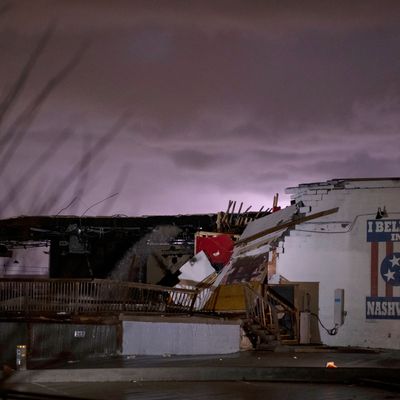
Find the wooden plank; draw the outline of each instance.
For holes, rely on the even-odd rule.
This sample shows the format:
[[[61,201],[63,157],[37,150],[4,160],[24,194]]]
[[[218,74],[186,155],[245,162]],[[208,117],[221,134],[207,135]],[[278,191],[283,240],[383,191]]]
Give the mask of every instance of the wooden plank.
[[[259,232],[245,239],[237,241],[236,245],[244,244],[262,237],[274,232],[297,225],[315,219],[335,213],[340,209],[337,207],[331,209],[320,212],[296,219],[290,221],[286,223],[280,224],[268,229]]]

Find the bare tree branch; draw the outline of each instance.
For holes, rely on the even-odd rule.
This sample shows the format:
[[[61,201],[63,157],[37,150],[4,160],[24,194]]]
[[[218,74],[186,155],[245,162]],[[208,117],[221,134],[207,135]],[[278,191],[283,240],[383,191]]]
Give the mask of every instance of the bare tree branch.
[[[126,163],[124,164],[123,164],[119,171],[119,173],[115,182],[110,192],[111,193],[121,193],[121,192],[127,181],[129,177],[130,164]],[[111,201],[107,201],[104,205],[99,211],[99,215],[107,215],[112,208],[114,204],[117,199],[117,197],[109,197],[107,198]]]
[[[51,177],[45,174],[41,178],[41,185],[37,185],[41,190],[35,194],[29,193],[29,199],[31,199],[33,195],[36,195],[35,200],[32,205],[29,209],[29,213],[32,215],[38,215],[42,214],[42,209],[43,205],[52,191],[52,187],[57,181],[57,177]]]
[[[43,176],[39,185],[35,185],[34,190],[30,191],[28,197],[28,201],[31,201],[31,206],[27,210],[34,215],[38,215],[42,214],[39,211],[43,203],[47,197],[47,193],[51,185],[49,177],[48,179],[47,175]]]
[[[27,135],[29,127],[39,112],[41,106],[47,98],[54,90],[79,63],[88,45],[83,45],[77,52],[73,58],[51,79],[47,83],[41,91],[28,106],[19,116],[8,130],[3,138],[0,139],[0,147],[2,154],[0,152],[0,177],[6,167],[14,155],[17,149],[25,136]],[[4,157],[4,153],[7,153],[7,157]]]
[[[21,192],[21,189],[25,187],[26,183],[34,176],[38,173],[41,168],[61,149],[63,145],[72,135],[72,131],[68,130],[64,130],[58,135],[55,140],[50,143],[47,147],[26,169],[24,173],[10,188],[6,193],[6,194],[0,201],[0,214],[3,209],[9,204],[15,202]]]
[[[37,62],[43,53],[49,42],[54,32],[54,26],[50,26],[43,34],[40,39],[37,45],[31,54],[29,58],[23,67],[19,75],[14,84],[1,102],[0,105],[0,128],[2,124],[6,115],[11,109],[13,105],[16,101],[24,88]],[[1,15],[1,9],[0,12]]]
[[[116,123],[104,135],[99,138],[83,158],[71,168],[70,172],[62,179],[59,182],[53,190],[52,194],[44,205],[40,211],[49,210],[53,207],[64,194],[75,180],[89,167],[90,162],[100,155],[102,150],[118,135],[126,123],[130,115],[126,113],[120,117]]]
[[[44,185],[36,185],[36,194],[33,198],[36,204],[31,204],[31,210],[35,209],[37,213],[47,212],[55,206],[74,182],[78,185],[72,201],[58,213],[63,211],[74,203],[84,193],[89,177],[89,167],[93,159],[97,158],[116,135],[120,132],[128,116],[124,114],[105,135],[100,137],[93,146],[89,145],[83,154],[82,159],[73,165],[68,174],[62,180],[57,180],[52,183],[46,180],[48,190],[44,197]],[[29,128],[35,120],[41,109],[43,104],[51,94],[63,81],[78,64],[83,56],[87,46],[86,44],[81,46],[69,62],[50,79],[46,82],[40,91],[19,114],[3,134],[0,133],[0,176],[3,174],[21,144],[29,132]],[[54,27],[49,27],[43,34],[19,74],[15,82],[0,103],[0,128],[22,93],[34,69],[44,52],[54,32]],[[0,201],[0,212],[10,205],[15,203],[21,196],[21,190],[27,183],[63,145],[70,135],[63,132],[31,164],[17,181],[13,183],[7,193]],[[127,178],[126,167],[121,170],[119,177],[115,183],[114,187],[118,188],[123,186]],[[10,4],[0,5],[0,13],[5,13]],[[40,198],[46,200],[40,205]],[[114,198],[115,193],[107,198]],[[104,200],[94,204],[96,205],[102,203]]]
[[[20,214],[22,209],[23,209],[20,203],[20,199],[19,198],[15,198],[14,201],[11,202],[7,205],[14,211],[15,215],[19,215]],[[3,189],[6,193],[10,191],[12,187],[11,181],[6,177],[5,176],[2,180],[2,185]],[[1,211],[1,207],[0,209]]]
[[[79,199],[83,197],[84,192],[87,187],[87,185],[90,173],[91,157],[91,150],[90,152],[91,141],[89,137],[85,136],[84,144],[83,148],[84,150],[82,156],[82,163],[86,160],[87,164],[87,168],[85,168],[83,172],[77,177],[76,190],[75,188],[74,198]],[[73,203],[77,204],[76,202]]]

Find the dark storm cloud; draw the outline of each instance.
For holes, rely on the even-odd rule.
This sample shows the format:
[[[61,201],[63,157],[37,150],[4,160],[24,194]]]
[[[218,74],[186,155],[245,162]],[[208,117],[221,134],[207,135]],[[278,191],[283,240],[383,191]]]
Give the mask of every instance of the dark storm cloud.
[[[189,149],[184,150],[174,151],[171,154],[171,156],[173,161],[177,167],[187,168],[195,170],[212,169],[218,168],[225,165],[232,163],[234,156],[230,156],[226,154],[211,154],[201,151]]]
[[[300,152],[293,147],[292,151],[272,150],[268,150],[256,149],[250,152],[249,156],[258,163],[263,160],[268,161],[270,163],[280,162],[281,163],[285,160],[289,160],[292,162],[297,162],[303,160],[303,159],[318,158],[318,152],[305,152],[302,148]]]
[[[393,172],[400,171],[400,157],[380,157],[372,156],[367,153],[355,153],[354,155],[348,156],[341,160],[327,161],[321,161],[309,166],[310,172],[316,170],[330,178],[345,177],[357,177],[364,176],[366,169],[370,177],[393,177]]]
[[[215,0],[192,1],[171,0],[167,2],[158,0],[115,0],[111,6],[109,0],[99,0],[95,2],[84,0],[77,0],[73,2],[66,0],[51,1],[47,0],[35,0],[35,10],[32,9],[30,0],[11,2],[18,9],[21,20],[25,24],[18,28],[27,32],[40,26],[40,19],[31,17],[39,12],[43,19],[62,17],[62,27],[66,29],[77,28],[91,31],[95,29],[103,30],[129,26],[136,24],[163,26],[195,27],[209,32],[235,30],[265,33],[271,31],[279,34],[307,29],[314,29],[330,31],[356,30],[397,24],[399,15],[397,0],[372,1],[368,0],[360,0],[333,2],[325,0],[284,1],[236,0]]]
[[[26,190],[32,192],[40,183],[49,190],[72,165],[85,155],[84,137],[91,137],[92,144],[127,109],[132,114],[121,133],[86,171],[86,188],[80,192],[82,210],[105,197],[122,174],[128,176],[113,211],[124,213],[178,212],[224,208],[228,198],[241,197],[250,201],[263,201],[276,191],[306,181],[349,176],[398,175],[399,158],[396,142],[400,128],[400,4],[396,1],[309,2],[229,1],[57,1],[37,0],[33,10],[31,1],[11,2],[11,7],[0,19],[0,93],[5,93],[48,23],[56,24],[56,31],[34,71],[13,115],[42,87],[44,82],[68,61],[82,42],[91,41],[80,63],[42,106],[29,135],[5,175],[10,186],[25,168],[18,160],[30,160],[40,156],[47,141],[67,127],[75,131],[71,140],[46,161],[43,170],[34,175]],[[74,196],[73,189],[58,203],[58,210]],[[19,201],[20,212],[28,213],[29,204]]]
[[[68,21],[77,25],[85,35],[92,37],[92,49],[75,80],[83,84],[83,89],[70,89],[69,98],[78,97],[80,103],[94,104],[108,97],[110,107],[114,106],[114,111],[130,104],[141,117],[159,121],[163,136],[179,133],[209,110],[229,114],[246,113],[264,128],[251,132],[263,137],[271,131],[282,128],[286,131],[293,125],[301,128],[310,124],[343,122],[350,118],[353,103],[368,96],[381,98],[389,89],[398,92],[398,63],[399,35],[393,24],[396,14],[383,11],[373,3],[356,3],[348,8],[310,3],[304,7],[271,5],[254,2],[252,8],[241,2],[232,2],[230,7],[194,4],[191,8],[172,2],[168,8],[157,2],[150,6],[143,1],[132,5],[123,1],[106,14],[107,4],[102,2],[92,9],[94,22],[82,21],[89,8],[87,1],[80,6],[66,7],[67,15],[58,23],[61,27]],[[77,30],[72,33],[63,28],[57,39],[59,49],[71,49],[71,41],[77,41]],[[286,31],[287,35],[275,37],[268,34],[271,30],[269,20],[281,22],[281,29]],[[247,20],[257,26],[264,17],[265,23],[261,30],[262,35],[246,34]],[[224,24],[210,36],[207,30],[208,25],[218,26],[218,22],[231,21],[232,30],[224,31]],[[59,11],[64,3],[60,2],[49,8],[48,13]],[[187,17],[178,20],[172,10]],[[75,8],[78,18],[72,21],[71,14]],[[327,29],[318,16],[329,25],[332,29]],[[357,16],[351,25],[349,15]],[[194,21],[204,20],[204,27]]]

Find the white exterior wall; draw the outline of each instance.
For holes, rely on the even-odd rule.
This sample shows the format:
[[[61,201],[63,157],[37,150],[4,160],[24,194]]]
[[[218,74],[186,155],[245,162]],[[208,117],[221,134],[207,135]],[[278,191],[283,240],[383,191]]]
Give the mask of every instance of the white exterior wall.
[[[378,207],[386,207],[389,219],[400,219],[400,182],[395,185],[390,180],[384,189],[385,182],[360,182],[360,186],[370,186],[366,188],[358,188],[353,181],[342,190],[314,190],[310,193],[302,187],[300,195],[291,189],[297,202],[303,199],[305,206],[311,205],[311,213],[339,207],[339,211],[335,214],[299,225],[284,240],[284,252],[280,254],[277,263],[277,273],[292,281],[320,281],[319,304],[320,308],[319,317],[327,328],[334,327],[334,292],[338,287],[345,290],[344,308],[347,313],[344,324],[340,327],[337,336],[330,336],[320,327],[322,342],[328,345],[353,346],[400,349],[400,320],[372,320],[366,318],[366,298],[371,292],[371,243],[367,242],[367,219],[375,219]],[[378,270],[378,296],[385,296],[385,283]],[[379,243],[379,264],[386,254],[385,243]],[[393,296],[399,299],[400,293],[400,286],[393,287]],[[400,242],[394,242],[393,251],[400,252]]]
[[[129,321],[123,321],[123,355],[163,355],[167,354],[176,355],[224,354],[234,353],[240,351],[240,323],[196,323]]]

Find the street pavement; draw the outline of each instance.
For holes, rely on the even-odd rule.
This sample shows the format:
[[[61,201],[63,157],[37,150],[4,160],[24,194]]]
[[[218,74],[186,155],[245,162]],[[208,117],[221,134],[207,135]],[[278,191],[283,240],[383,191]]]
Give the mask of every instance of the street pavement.
[[[230,399],[251,399],[266,398],[266,394],[282,399],[399,399],[400,351],[374,351],[366,349],[343,348],[337,349],[307,346],[280,347],[274,351],[250,351],[227,355],[177,356],[166,354],[162,356],[142,356],[90,358],[83,360],[38,360],[29,362],[27,371],[18,371],[3,380],[3,388],[21,391],[51,395],[64,395],[90,399],[202,399],[207,398]],[[326,368],[327,363],[332,363],[338,368]]]

